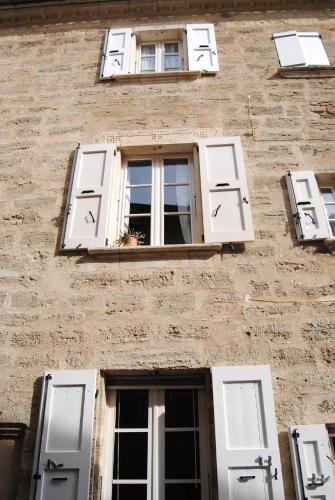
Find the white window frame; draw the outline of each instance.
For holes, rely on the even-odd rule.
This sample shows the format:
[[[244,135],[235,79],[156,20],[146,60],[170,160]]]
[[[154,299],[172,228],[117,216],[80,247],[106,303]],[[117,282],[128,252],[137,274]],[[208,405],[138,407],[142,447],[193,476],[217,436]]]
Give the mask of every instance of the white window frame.
[[[121,211],[119,219],[119,233],[127,229],[125,222],[125,203],[127,184],[127,166],[129,161],[144,160],[152,161],[151,205],[152,209],[151,216],[151,223],[150,246],[161,246],[165,245],[164,240],[164,159],[188,159],[189,176],[190,202],[191,236],[192,238],[191,244],[196,242],[196,225],[198,224],[196,206],[196,200],[199,195],[195,191],[195,177],[193,155],[189,153],[183,154],[177,154],[134,156],[126,156],[122,159],[121,190]]]
[[[165,500],[165,484],[184,484],[197,481],[183,480],[165,480],[164,445],[165,420],[164,415],[164,389],[188,389],[197,391],[198,399],[198,427],[194,429],[199,431],[200,478],[198,482],[201,486],[201,500],[210,500],[208,494],[208,479],[209,468],[208,464],[209,450],[208,446],[209,438],[209,432],[207,415],[206,390],[197,386],[168,386],[159,388],[148,385],[141,386],[113,386],[107,387],[107,412],[106,427],[105,472],[102,490],[102,500],[110,500],[112,496],[112,484],[147,484],[147,500]],[[149,390],[148,415],[148,428],[132,430],[136,432],[148,432],[147,480],[113,480],[115,433],[120,431],[115,431],[116,411],[116,397],[118,389],[123,390]],[[131,432],[131,429],[122,429],[122,432]],[[177,428],[181,431],[187,428]]]
[[[167,73],[184,70],[184,59],[182,49],[183,43],[179,40],[163,40],[158,42],[156,41],[139,43],[137,47],[136,68],[136,73],[144,74],[155,73]],[[164,62],[165,50],[165,44],[170,43],[178,44],[179,68],[171,70],[166,70]],[[155,69],[151,71],[141,71],[142,53],[142,47],[147,45],[151,45],[155,46]]]
[[[334,239],[335,239],[335,234],[334,236],[331,227],[330,222],[334,222],[335,224],[335,217],[334,219],[330,219],[325,206],[335,204],[335,191],[333,187],[329,185],[319,185],[320,195],[324,211],[328,226],[329,232],[329,238]],[[322,193],[322,189],[327,189],[331,190],[332,194],[333,194],[334,200],[333,202],[327,202],[323,200]]]

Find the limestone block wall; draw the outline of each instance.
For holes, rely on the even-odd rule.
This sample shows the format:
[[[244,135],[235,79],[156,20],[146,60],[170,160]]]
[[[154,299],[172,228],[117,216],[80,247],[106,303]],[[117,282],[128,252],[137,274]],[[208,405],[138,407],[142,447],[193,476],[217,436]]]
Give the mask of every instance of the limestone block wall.
[[[228,364],[271,364],[287,500],[294,500],[294,496],[286,428],[292,424],[334,422],[335,356],[335,279],[334,256],[323,243],[301,244],[297,242],[283,176],[288,169],[308,169],[335,174],[335,77],[283,78],[277,74],[278,62],[271,32],[295,29],[321,32],[329,58],[335,63],[334,10],[318,9],[226,14],[218,12],[176,17],[117,19],[102,15],[79,23],[56,23],[3,28],[0,33],[0,71],[1,143],[0,176],[2,204],[0,214],[0,304],[1,420],[28,424],[21,469],[21,498],[27,498],[34,444],[41,376],[45,369],[98,368],[103,369],[197,368]],[[84,252],[60,254],[58,248],[73,153],[77,143],[90,143],[115,134],[133,135],[174,128],[197,130],[217,128],[226,136],[241,135],[257,241],[233,248],[227,247],[215,255],[183,253],[128,258],[124,256],[89,256]],[[98,76],[105,27],[122,25],[157,24],[164,22],[214,22],[219,53],[220,73],[192,80],[100,82]]]

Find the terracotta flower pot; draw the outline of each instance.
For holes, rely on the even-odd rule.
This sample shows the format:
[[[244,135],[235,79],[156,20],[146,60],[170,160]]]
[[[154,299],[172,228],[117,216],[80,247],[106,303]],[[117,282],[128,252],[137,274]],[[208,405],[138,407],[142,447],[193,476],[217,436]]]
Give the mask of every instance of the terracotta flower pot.
[[[126,246],[137,246],[138,244],[138,238],[135,236],[129,235],[124,238],[123,243]]]

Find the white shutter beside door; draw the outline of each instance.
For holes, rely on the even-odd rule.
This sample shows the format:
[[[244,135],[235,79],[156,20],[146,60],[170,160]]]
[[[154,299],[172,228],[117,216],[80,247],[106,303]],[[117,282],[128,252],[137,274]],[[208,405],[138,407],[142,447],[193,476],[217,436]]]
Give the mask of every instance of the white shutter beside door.
[[[107,230],[111,192],[112,170],[115,157],[115,144],[95,144],[93,145],[79,145],[74,159],[71,183],[64,219],[62,250],[69,250],[102,247],[106,246]]]
[[[286,179],[293,216],[298,239],[303,241],[323,239],[327,238],[329,235],[328,225],[321,198],[318,185],[313,171],[297,171],[295,172],[288,172]]]
[[[205,243],[216,242],[240,242],[255,240],[244,164],[240,137],[227,137],[227,138],[203,140],[199,141],[199,155],[202,199],[204,232],[204,239]]]
[[[103,78],[130,73],[131,44],[132,28],[121,28],[119,29],[111,29],[107,30],[105,38],[103,58],[102,60],[100,76]]]
[[[200,71],[212,73],[219,71],[219,67],[214,25],[212,24],[188,24],[186,27],[189,71]]]
[[[330,459],[331,455],[328,433],[325,424],[319,424],[315,425],[305,425],[289,427],[289,438],[292,462],[296,491],[297,500],[334,500],[335,496],[335,482],[333,465]]]
[[[40,417],[35,454],[33,483],[31,493],[31,500],[87,500],[89,495],[90,471],[96,380],[96,370],[77,370],[75,371],[51,371],[45,373],[42,395]]]
[[[217,467],[219,500],[284,500],[280,458],[278,444],[270,370],[269,366],[234,366],[232,367],[215,367],[211,369],[212,374]]]

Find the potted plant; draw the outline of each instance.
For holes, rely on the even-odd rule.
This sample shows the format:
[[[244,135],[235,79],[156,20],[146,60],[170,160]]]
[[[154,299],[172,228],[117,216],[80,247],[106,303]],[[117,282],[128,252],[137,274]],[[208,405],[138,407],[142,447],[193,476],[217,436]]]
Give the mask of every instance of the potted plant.
[[[137,246],[143,244],[143,243],[145,236],[142,232],[133,230],[134,229],[128,229],[130,230],[121,231],[121,232],[117,241],[115,242],[117,246]]]

